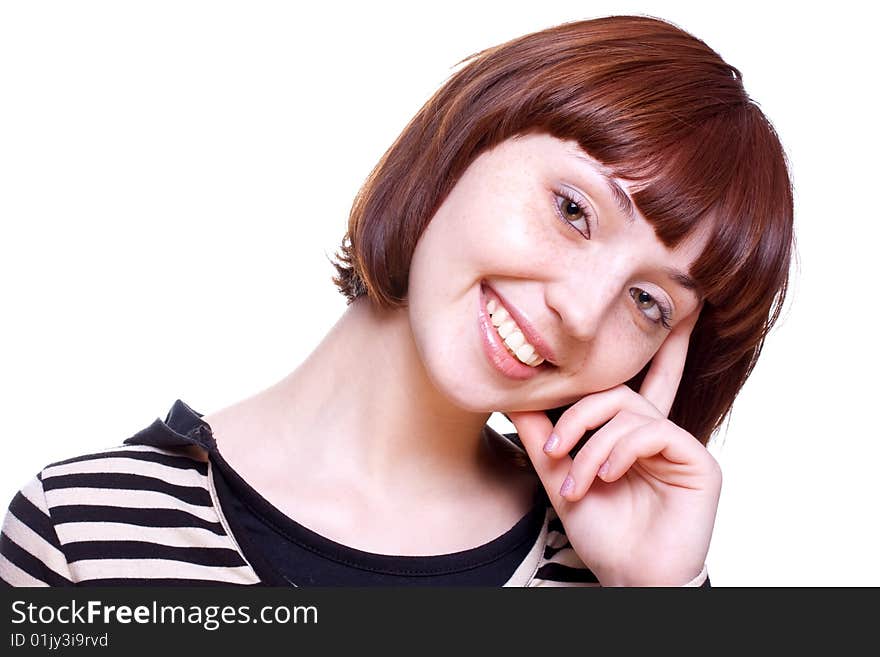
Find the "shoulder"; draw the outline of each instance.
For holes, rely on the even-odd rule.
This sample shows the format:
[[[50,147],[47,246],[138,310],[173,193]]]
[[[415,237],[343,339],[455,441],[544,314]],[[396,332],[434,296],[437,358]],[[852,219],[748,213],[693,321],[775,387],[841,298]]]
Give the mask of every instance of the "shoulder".
[[[212,507],[208,469],[207,446],[196,436],[198,424],[185,428],[171,417],[183,405],[177,401],[165,422],[158,419],[120,444],[105,449],[56,462],[45,467],[38,475],[49,511],[57,524],[76,523],[101,513],[108,522],[122,522],[112,519],[130,516],[133,509],[184,509],[196,518],[210,515],[204,510]]]
[[[16,495],[7,512],[0,549],[0,579],[17,585],[104,584],[174,583],[185,582],[255,583],[255,578],[226,529],[214,498],[206,452],[194,444],[141,444],[127,443],[49,464]]]
[[[119,504],[121,495],[160,493],[188,503],[210,505],[210,499],[198,491],[207,492],[207,460],[204,451],[192,446],[157,447],[153,445],[123,444],[97,452],[83,455],[50,464],[41,471],[39,476],[50,508],[80,504],[99,505],[104,501]]]

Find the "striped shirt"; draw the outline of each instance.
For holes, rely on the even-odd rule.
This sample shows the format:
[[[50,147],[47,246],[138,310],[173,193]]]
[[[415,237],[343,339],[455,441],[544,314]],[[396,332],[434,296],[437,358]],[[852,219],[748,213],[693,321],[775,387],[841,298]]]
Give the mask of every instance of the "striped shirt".
[[[178,399],[164,422],[159,419],[118,446],[49,465],[15,495],[7,511],[0,537],[0,581],[11,586],[120,585],[266,585],[241,547],[247,537],[235,536],[230,526],[228,511],[222,507],[218,495],[218,474],[205,433],[198,429],[185,432],[171,421],[173,415],[192,410]],[[519,587],[598,586],[597,578],[578,558],[553,507],[548,502],[538,537],[503,586]],[[709,586],[706,568],[688,586]]]

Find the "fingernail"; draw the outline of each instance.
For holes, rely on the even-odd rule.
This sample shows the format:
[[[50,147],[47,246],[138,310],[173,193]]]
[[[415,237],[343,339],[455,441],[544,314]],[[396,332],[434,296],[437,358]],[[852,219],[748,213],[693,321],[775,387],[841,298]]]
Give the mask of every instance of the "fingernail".
[[[560,494],[563,496],[570,494],[573,490],[574,486],[574,480],[569,474],[564,481],[560,489]]]
[[[551,433],[543,448],[546,453],[550,453],[556,448],[560,441],[560,439],[555,433]]]
[[[598,471],[598,476],[603,477],[603,478],[607,475],[610,468],[609,462],[606,460],[601,466]]]

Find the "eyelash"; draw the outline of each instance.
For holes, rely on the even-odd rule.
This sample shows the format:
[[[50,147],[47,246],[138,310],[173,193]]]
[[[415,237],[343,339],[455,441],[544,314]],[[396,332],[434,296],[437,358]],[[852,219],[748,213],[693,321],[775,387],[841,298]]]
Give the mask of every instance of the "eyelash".
[[[630,294],[636,304],[638,304],[636,297],[632,292],[634,290],[638,290],[647,294],[656,305],[660,314],[660,318],[655,320],[647,316],[648,315],[639,309],[642,314],[646,316],[648,320],[656,324],[661,325],[668,330],[672,329],[670,323],[671,319],[671,310],[665,303],[658,299],[642,288],[634,287],[630,289]]]
[[[589,229],[591,216],[585,208],[587,203],[574,196],[570,191],[563,189],[555,189],[554,192],[557,198],[554,201],[554,207],[557,216],[563,224],[570,228],[586,239],[590,239],[591,235],[590,228]],[[586,222],[586,232],[582,231],[576,227],[565,217],[560,209],[559,198],[565,199],[566,202],[572,203],[580,208],[584,216],[583,218]],[[641,314],[645,316],[648,320],[655,324],[661,325],[669,331],[671,328],[671,309],[664,303],[640,288],[630,288],[637,289],[648,294],[656,304],[660,314],[660,318],[656,320],[649,317],[640,309]],[[636,302],[635,296],[633,299]]]
[[[590,239],[591,232],[590,229],[590,219],[592,215],[585,208],[586,202],[574,196],[570,191],[562,189],[555,189],[554,193],[556,197],[560,197],[571,203],[578,206],[584,215],[583,219],[586,221],[586,232],[582,231],[576,227],[565,217],[560,209],[559,198],[554,198],[554,208],[557,216],[563,224],[570,228],[586,239]]]

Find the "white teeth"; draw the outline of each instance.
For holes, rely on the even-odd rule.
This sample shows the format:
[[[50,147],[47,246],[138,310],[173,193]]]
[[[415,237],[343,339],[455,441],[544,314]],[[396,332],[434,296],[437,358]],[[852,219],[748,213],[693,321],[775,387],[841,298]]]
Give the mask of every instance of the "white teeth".
[[[536,367],[545,360],[537,354],[534,346],[527,342],[523,334],[505,308],[493,299],[489,299],[487,303],[487,309],[491,317],[491,321],[511,354],[526,365]]]
[[[522,332],[517,329],[512,332],[512,333],[505,337],[505,341],[508,346],[515,351],[526,343],[525,337],[523,336]]]
[[[516,350],[515,354],[518,359],[526,363],[531,359],[535,352],[534,348],[531,344],[525,343]]]
[[[491,319],[494,326],[498,327],[506,321],[510,319],[510,314],[502,307],[498,307],[495,312],[491,311],[489,312],[492,313]]]
[[[512,320],[509,319],[497,327],[497,330],[500,336],[505,339],[512,333],[516,330],[516,323]]]

